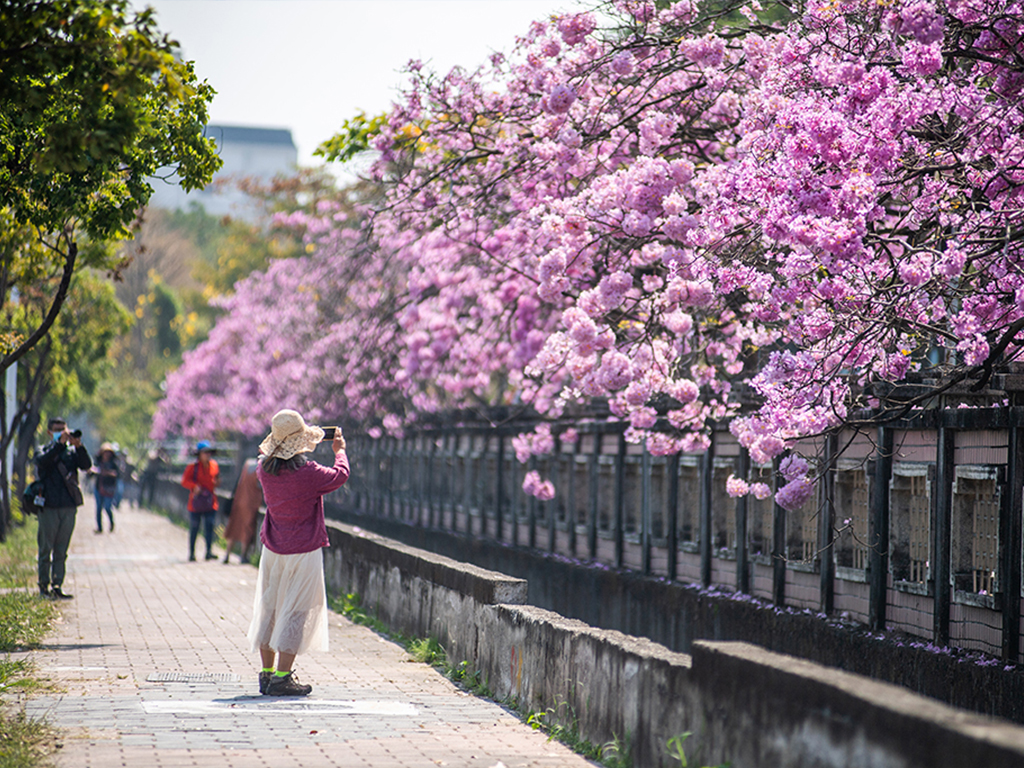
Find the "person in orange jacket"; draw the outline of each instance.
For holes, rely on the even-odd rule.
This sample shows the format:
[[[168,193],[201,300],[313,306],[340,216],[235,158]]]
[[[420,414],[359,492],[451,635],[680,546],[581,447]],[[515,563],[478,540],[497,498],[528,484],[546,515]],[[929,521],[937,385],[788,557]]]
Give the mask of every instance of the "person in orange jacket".
[[[189,562],[196,561],[195,547],[200,525],[202,523],[206,545],[206,560],[217,559],[211,550],[214,539],[214,526],[218,505],[215,489],[219,485],[220,477],[218,463],[212,458],[213,450],[209,441],[199,441],[195,450],[197,460],[187,466],[183,474],[181,484],[190,491],[188,503],[189,519]]]

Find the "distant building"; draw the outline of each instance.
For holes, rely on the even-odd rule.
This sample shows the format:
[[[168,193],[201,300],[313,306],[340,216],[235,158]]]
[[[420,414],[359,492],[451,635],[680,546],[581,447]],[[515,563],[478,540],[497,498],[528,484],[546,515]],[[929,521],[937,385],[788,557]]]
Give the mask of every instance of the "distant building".
[[[217,125],[207,125],[206,135],[214,140],[223,164],[211,183],[204,189],[187,193],[179,186],[177,175],[166,169],[170,175],[165,178],[163,174],[150,181],[155,191],[148,204],[152,207],[171,209],[188,209],[194,201],[202,206],[208,214],[219,216],[226,215],[252,221],[261,214],[260,205],[239,190],[234,182],[243,178],[253,178],[268,181],[279,175],[290,175],[296,171],[298,152],[289,129]]]

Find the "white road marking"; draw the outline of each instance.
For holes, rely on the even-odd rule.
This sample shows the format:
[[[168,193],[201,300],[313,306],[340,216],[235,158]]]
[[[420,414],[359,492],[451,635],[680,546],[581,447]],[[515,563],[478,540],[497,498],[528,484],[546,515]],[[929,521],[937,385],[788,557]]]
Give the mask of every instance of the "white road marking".
[[[142,702],[144,711],[149,714],[180,714],[195,715],[242,711],[263,714],[296,714],[365,715],[388,716],[415,716],[419,710],[412,704],[401,702],[342,700],[315,700],[270,697],[257,699],[203,701],[199,700],[186,700],[168,701],[150,700]]]

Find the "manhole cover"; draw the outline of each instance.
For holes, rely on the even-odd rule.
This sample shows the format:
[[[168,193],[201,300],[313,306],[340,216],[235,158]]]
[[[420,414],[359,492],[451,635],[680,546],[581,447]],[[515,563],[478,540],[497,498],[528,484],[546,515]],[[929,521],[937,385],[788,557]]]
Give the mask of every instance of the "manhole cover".
[[[236,682],[240,681],[240,675],[232,673],[198,673],[167,672],[163,673],[152,673],[145,679],[149,682],[170,682],[193,683],[205,683]]]

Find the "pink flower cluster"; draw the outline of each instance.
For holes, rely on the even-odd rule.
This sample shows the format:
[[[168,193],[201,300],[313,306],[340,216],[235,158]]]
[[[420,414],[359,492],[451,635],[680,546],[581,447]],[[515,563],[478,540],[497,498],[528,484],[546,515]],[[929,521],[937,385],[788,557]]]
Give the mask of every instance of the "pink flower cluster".
[[[373,190],[346,218],[319,207],[290,217],[306,234],[311,255],[242,282],[213,333],[172,378],[153,432],[256,426],[284,402],[354,416],[394,433],[424,413],[483,404],[530,407],[554,423],[572,405],[599,398],[628,426],[627,437],[661,453],[703,450],[713,421],[724,421],[758,465],[792,452],[801,439],[837,428],[857,409],[874,406],[873,385],[919,375],[939,361],[938,375],[963,377],[987,363],[1021,356],[1024,313],[1024,98],[1018,51],[1024,36],[1024,4],[1019,0],[883,4],[862,0],[807,5],[784,27],[700,23],[696,4],[618,0],[601,11],[537,20],[511,51],[473,73],[459,68],[441,76],[418,64],[410,68],[406,88],[371,141],[378,153],[364,188]],[[809,500],[815,483],[807,469],[790,477],[779,495],[792,509]],[[538,434],[517,442],[517,453],[527,458],[550,444]],[[729,493],[742,492],[748,478],[734,478]]]

